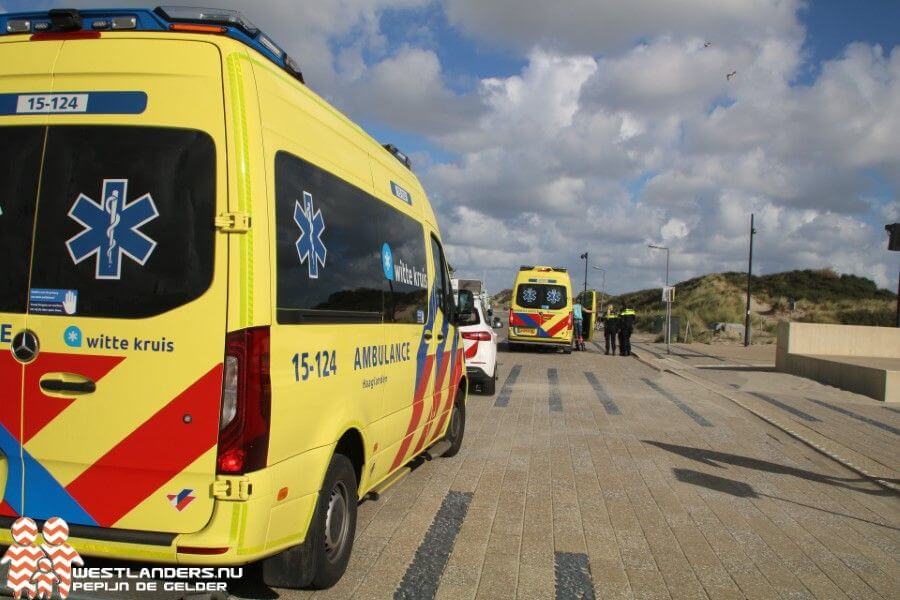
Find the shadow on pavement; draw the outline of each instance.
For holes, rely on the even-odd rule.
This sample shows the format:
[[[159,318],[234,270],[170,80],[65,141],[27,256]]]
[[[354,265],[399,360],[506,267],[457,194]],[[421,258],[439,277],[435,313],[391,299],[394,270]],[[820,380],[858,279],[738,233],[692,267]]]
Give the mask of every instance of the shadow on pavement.
[[[850,515],[817,507],[780,497],[757,492],[751,485],[744,482],[688,469],[673,468],[673,473],[678,481],[695,485],[718,492],[741,498],[749,498],[753,499],[764,497],[785,502],[841,517],[849,518],[892,530],[900,530],[900,528]]]
[[[831,476],[754,458],[699,448],[677,445],[650,440],[641,440],[645,443],[716,468],[724,468],[721,463],[727,464],[770,473],[793,476],[806,480],[845,488],[871,495],[880,496],[897,496],[895,492],[883,488],[869,489],[849,484],[869,482],[866,478],[843,478]]]

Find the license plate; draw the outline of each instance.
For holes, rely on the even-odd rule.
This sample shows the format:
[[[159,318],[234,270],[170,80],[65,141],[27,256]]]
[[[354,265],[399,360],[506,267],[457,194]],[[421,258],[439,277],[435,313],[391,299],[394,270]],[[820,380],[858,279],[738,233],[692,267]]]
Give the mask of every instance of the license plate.
[[[537,332],[535,328],[517,328],[517,332],[519,335],[530,336],[536,336]]]

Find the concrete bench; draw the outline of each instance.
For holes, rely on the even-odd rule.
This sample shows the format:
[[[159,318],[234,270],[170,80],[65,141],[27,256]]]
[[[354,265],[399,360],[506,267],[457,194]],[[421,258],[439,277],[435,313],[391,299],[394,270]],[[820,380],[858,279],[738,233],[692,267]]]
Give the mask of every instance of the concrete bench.
[[[900,329],[883,327],[852,326],[781,322],[779,326],[776,356],[776,368],[781,371],[812,379],[826,384],[888,402],[900,402]]]

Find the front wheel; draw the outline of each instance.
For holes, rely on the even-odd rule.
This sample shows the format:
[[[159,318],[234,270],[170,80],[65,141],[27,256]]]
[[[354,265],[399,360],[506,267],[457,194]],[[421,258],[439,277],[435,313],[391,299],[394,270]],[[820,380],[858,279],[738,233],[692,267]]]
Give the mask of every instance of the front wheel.
[[[310,523],[305,542],[263,561],[263,578],[266,584],[273,587],[299,588],[304,587],[323,589],[333,586],[344,574],[352,551],[357,515],[357,481],[355,471],[349,459],[341,454],[334,454],[329,466],[318,498],[315,512]]]
[[[451,443],[450,447],[444,452],[442,456],[448,458],[455,456],[461,448],[465,430],[465,414],[464,393],[458,392],[452,409],[445,439]]]

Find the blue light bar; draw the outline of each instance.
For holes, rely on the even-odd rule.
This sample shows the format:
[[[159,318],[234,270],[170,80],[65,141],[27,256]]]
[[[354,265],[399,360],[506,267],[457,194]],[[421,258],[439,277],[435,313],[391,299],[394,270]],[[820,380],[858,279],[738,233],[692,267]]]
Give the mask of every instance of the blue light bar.
[[[183,23],[217,25],[225,28],[223,34],[252,48],[299,80],[304,83],[298,63],[285,52],[274,41],[236,11],[185,7],[159,7],[154,10],[146,9],[93,9],[69,11],[81,18],[81,30],[110,30],[169,31],[172,24]],[[37,11],[0,14],[0,35],[32,34],[56,31],[49,11]]]

